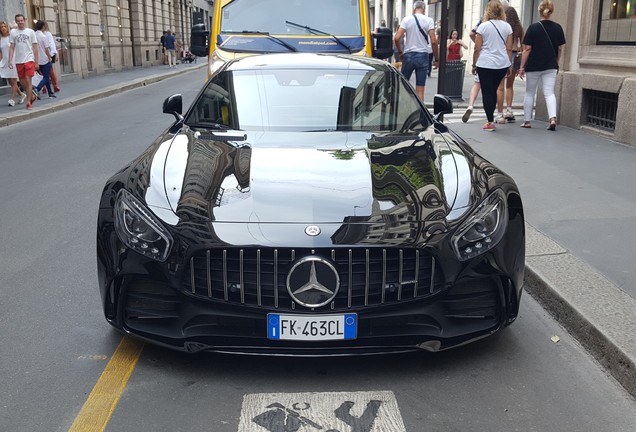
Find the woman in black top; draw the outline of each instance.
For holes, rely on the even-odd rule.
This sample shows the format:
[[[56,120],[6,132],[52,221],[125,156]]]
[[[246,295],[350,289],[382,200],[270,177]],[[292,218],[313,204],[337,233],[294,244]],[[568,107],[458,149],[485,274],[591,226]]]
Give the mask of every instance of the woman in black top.
[[[526,90],[524,100],[524,121],[521,127],[527,128],[531,127],[532,114],[537,85],[541,81],[549,118],[548,130],[556,131],[557,117],[557,109],[554,91],[559,62],[562,54],[562,48],[566,41],[562,27],[550,19],[554,9],[553,0],[542,0],[538,8],[540,15],[540,21],[531,25],[528,29],[523,40],[524,47],[519,74],[521,78],[526,77]]]

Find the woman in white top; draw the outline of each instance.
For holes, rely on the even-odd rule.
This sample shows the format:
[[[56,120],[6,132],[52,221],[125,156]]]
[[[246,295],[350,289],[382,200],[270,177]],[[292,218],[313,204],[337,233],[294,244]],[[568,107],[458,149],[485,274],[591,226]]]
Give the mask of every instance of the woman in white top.
[[[15,106],[16,102],[16,95],[18,104],[23,103],[26,97],[19,89],[17,83],[17,70],[14,63],[13,68],[9,68],[8,59],[9,61],[10,39],[9,41],[10,29],[8,23],[4,21],[0,21],[0,78],[6,79],[11,88],[11,97],[8,101],[8,106]]]
[[[511,73],[512,45],[512,36],[513,32],[511,26],[507,23],[504,8],[499,1],[491,1],[487,6],[482,22],[476,30],[475,45],[473,61],[473,72],[478,74],[481,87],[483,103],[488,122],[483,126],[483,130],[492,131],[496,129],[494,121],[494,112],[497,101],[497,89],[503,78]]]

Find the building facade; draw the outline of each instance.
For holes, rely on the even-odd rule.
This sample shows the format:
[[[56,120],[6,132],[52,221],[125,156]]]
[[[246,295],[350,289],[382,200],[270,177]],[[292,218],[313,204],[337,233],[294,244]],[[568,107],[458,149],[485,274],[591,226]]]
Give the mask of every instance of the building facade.
[[[186,50],[190,42],[190,30],[194,19],[203,20],[209,28],[212,0],[7,0],[0,0],[0,18],[12,23],[16,13],[24,14],[32,28],[37,20],[45,20],[57,41],[58,55],[57,71],[62,80],[74,77],[82,78],[93,75],[136,67],[144,67],[163,63],[160,39],[164,31],[169,29],[174,32],[181,46]]]

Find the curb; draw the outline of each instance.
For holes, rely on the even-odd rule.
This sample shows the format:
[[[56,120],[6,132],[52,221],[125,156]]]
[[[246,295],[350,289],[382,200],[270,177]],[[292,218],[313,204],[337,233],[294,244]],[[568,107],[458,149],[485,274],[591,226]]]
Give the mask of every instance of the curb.
[[[618,383],[624,387],[627,392],[636,398],[636,300],[630,296],[594,269],[528,224],[526,224],[527,243],[526,270],[524,280],[524,289],[596,359]]]

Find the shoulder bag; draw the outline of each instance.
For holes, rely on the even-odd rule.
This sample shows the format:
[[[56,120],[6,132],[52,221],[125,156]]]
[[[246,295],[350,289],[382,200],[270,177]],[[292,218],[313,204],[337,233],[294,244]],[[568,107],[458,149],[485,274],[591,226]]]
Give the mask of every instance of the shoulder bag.
[[[424,37],[428,45],[429,44],[430,44],[428,36],[424,31],[421,26],[415,14],[413,14],[413,17],[418,28],[421,33]]]

